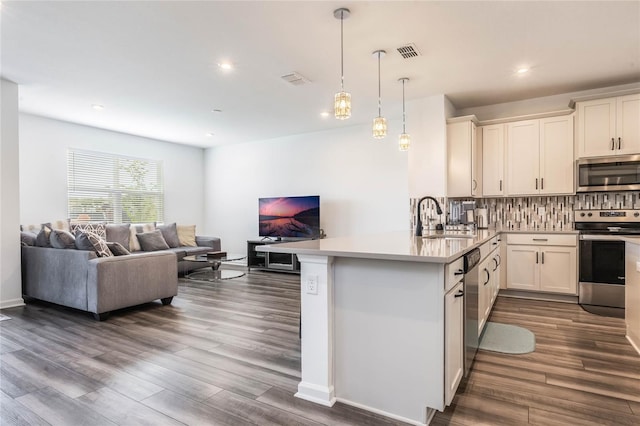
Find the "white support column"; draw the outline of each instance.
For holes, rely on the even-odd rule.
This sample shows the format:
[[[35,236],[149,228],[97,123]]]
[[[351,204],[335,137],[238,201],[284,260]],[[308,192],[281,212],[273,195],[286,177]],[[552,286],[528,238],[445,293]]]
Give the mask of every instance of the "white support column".
[[[301,313],[302,337],[301,341],[302,369],[302,380],[298,386],[296,397],[327,406],[331,406],[336,402],[334,387],[334,369],[333,362],[334,354],[333,341],[334,337],[333,322],[333,258],[325,256],[305,255],[297,255],[301,265]],[[308,291],[309,278],[317,283],[317,294]]]

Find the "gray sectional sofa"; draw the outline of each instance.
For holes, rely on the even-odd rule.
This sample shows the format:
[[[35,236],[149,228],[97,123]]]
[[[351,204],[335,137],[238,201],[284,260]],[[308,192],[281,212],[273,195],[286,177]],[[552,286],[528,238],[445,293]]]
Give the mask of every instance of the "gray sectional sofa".
[[[170,304],[177,291],[178,277],[187,273],[194,269],[202,268],[203,264],[184,260],[185,256],[206,253],[212,251],[220,251],[221,245],[219,238],[195,236],[197,247],[184,246],[155,251],[137,251],[127,255],[107,257],[98,257],[95,251],[29,246],[22,246],[22,284],[25,300],[32,298],[86,311],[91,312],[97,320],[105,320],[111,311],[153,301],[159,299],[166,305]]]

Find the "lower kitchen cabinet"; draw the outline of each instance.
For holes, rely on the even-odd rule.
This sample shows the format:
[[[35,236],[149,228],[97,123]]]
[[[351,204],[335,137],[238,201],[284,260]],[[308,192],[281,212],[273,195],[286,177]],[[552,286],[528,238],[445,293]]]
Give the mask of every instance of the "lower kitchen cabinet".
[[[451,290],[445,296],[445,399],[446,406],[450,405],[453,398],[464,373],[464,330],[463,326],[464,316],[464,303],[463,282],[461,281]]]
[[[626,333],[627,338],[632,344],[640,355],[640,240],[636,243],[627,242],[625,246],[625,277],[625,311]]]
[[[519,234],[507,236],[507,288],[511,289],[558,293],[570,295],[577,295],[577,241],[575,235],[556,235]]]

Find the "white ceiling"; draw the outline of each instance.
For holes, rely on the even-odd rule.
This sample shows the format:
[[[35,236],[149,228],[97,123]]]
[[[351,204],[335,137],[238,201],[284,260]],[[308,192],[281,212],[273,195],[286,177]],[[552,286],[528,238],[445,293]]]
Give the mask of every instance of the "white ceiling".
[[[147,137],[203,147],[220,144],[258,140],[370,122],[377,114],[377,63],[370,53],[381,48],[388,52],[382,60],[382,113],[390,119],[399,119],[401,107],[401,76],[412,79],[406,87],[407,100],[445,93],[459,109],[640,81],[640,1],[540,2],[315,1],[101,2],[3,1],[1,5],[1,76],[20,84],[20,111]],[[349,7],[352,15],[344,22],[345,89],[353,94],[353,116],[346,121],[320,117],[320,111],[332,109],[333,94],[340,88],[340,22],[333,17],[334,8]],[[296,70],[312,82],[302,86],[291,86],[279,77]],[[403,60],[395,48],[414,42],[422,56]],[[216,65],[225,59],[234,62],[236,70],[225,73]],[[526,76],[514,73],[520,65],[532,68]],[[91,108],[92,103],[106,106],[101,112]]]

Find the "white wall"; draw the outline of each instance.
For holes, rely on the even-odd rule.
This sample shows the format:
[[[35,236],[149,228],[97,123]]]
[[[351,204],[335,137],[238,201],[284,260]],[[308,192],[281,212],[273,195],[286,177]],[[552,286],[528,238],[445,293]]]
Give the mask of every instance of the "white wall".
[[[202,180],[203,172],[203,149],[124,134],[26,114],[20,114],[20,223],[25,224],[35,224],[67,218],[67,148],[77,148],[163,161],[165,192],[165,223],[176,222],[180,224],[195,224],[198,234],[204,227],[203,207],[204,185]]]
[[[246,240],[258,237],[258,197],[278,196],[321,195],[321,226],[329,237],[363,234],[383,231],[409,229],[407,155],[397,149],[397,135],[390,135],[381,140],[373,140],[369,125],[347,127],[343,129],[299,135],[237,145],[228,145],[207,149],[205,155],[205,177],[207,233],[221,237],[223,250],[240,253],[246,252]]]
[[[19,228],[19,161],[18,93],[18,88],[17,84],[1,79],[0,93],[1,101],[0,124],[1,131],[0,148],[0,285],[0,308],[23,305],[21,286],[21,268]]]

